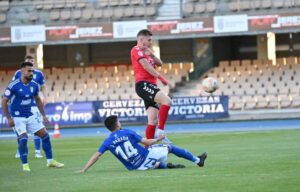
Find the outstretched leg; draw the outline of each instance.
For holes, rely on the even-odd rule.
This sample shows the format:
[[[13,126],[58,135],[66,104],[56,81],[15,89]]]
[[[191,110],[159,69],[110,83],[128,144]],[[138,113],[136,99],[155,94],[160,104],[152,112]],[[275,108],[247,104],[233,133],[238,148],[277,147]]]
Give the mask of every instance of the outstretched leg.
[[[46,156],[47,160],[47,166],[50,167],[54,167],[59,168],[64,166],[64,164],[60,163],[53,159],[52,148],[49,134],[48,133],[45,128],[43,128],[36,132],[36,136],[37,134],[42,140],[42,146]]]
[[[204,162],[207,157],[207,153],[206,152],[197,157],[198,156],[194,156],[193,154],[186,150],[182,148],[176,146],[172,144],[170,144],[169,146],[168,144],[169,153],[171,153],[177,156],[185,159],[195,163],[196,164],[197,164],[201,167],[205,166],[204,165]]]

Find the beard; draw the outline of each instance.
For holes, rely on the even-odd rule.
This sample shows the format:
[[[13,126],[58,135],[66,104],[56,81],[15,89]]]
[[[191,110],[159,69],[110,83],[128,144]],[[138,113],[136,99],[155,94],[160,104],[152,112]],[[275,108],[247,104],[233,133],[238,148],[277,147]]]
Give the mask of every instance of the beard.
[[[27,76],[25,77],[27,81],[31,81],[33,78],[33,76],[31,75],[29,76]]]

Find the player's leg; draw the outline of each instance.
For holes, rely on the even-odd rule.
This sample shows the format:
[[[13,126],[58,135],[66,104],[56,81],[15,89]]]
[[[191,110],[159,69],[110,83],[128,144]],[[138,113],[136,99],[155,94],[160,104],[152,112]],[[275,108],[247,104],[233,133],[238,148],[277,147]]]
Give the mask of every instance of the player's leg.
[[[40,150],[41,144],[41,140],[39,136],[35,135],[34,134],[34,139],[35,153],[35,158],[43,158],[43,157]]]
[[[15,158],[20,158],[20,154],[18,148],[15,155]],[[19,137],[17,133],[16,132],[17,140],[17,146],[19,146]]]
[[[147,113],[148,123],[146,128],[146,132],[145,135],[147,139],[153,139],[155,135],[156,126],[158,121],[158,109],[154,107],[150,106],[149,106],[146,111]]]
[[[43,129],[38,130],[35,134],[41,138],[42,142],[42,147],[45,153],[47,161],[47,166],[49,167],[53,167],[60,168],[64,166],[64,164],[60,163],[53,159],[52,147],[50,137],[48,133],[45,128],[41,128]]]
[[[29,165],[28,162],[28,147],[27,145],[28,141],[28,137],[27,133],[24,133],[19,136],[19,143],[18,150],[20,154],[20,158],[23,166],[23,171],[30,171]]]
[[[38,122],[38,120],[32,116],[31,116],[28,121],[29,121],[28,126],[29,131],[40,137],[42,141],[42,147],[45,153],[45,154],[47,161],[47,166],[50,167],[55,167],[59,168],[64,166],[64,164],[60,163],[53,159],[52,147],[50,137],[46,129],[42,123]]]
[[[179,147],[172,144],[171,143],[168,147],[169,153],[171,153],[177,156],[193,162],[199,166],[202,167],[204,166],[205,159],[207,158],[207,154],[206,152],[202,153],[199,157],[195,156],[191,153],[185,149]]]
[[[166,122],[168,117],[168,113],[171,106],[171,101],[170,97],[165,94],[160,90],[155,96],[154,101],[160,104],[159,113],[159,121],[158,130],[158,134],[163,134],[164,128]]]
[[[41,146],[41,141],[40,137],[39,137],[36,135],[34,135],[34,139],[35,153],[35,157],[37,158],[41,158],[43,157],[40,150]],[[38,123],[42,124],[43,120],[41,115],[37,107],[38,106],[33,106],[32,108],[31,106],[31,111],[35,117],[37,119]]]
[[[167,145],[159,144],[157,145],[152,145],[149,149],[148,147],[149,152],[147,158],[138,170],[155,169],[178,168],[183,168],[186,166],[178,164],[167,163],[168,153],[169,153]]]
[[[156,127],[158,118],[157,116],[158,112],[158,107],[154,101],[155,94],[159,91],[159,88],[157,86],[153,85],[148,82],[143,81],[141,82],[136,83],[135,88],[137,94],[144,102],[147,114],[148,119],[148,123],[146,129],[146,138],[154,138],[155,132]]]
[[[23,171],[30,171],[29,165],[28,162],[28,147],[27,145],[28,141],[28,137],[26,127],[26,118],[16,117],[14,118],[13,118],[15,125],[14,130],[16,133],[18,137],[18,150],[20,155],[20,159],[22,163],[23,169]]]

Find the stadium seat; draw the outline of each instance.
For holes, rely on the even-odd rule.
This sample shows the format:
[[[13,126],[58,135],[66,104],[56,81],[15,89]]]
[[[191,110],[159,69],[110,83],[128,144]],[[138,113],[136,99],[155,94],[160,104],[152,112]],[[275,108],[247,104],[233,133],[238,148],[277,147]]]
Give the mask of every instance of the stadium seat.
[[[270,9],[272,4],[272,1],[270,0],[265,0],[261,2],[261,7],[265,9]]]
[[[2,13],[0,13],[0,23],[5,23],[6,21],[6,14]]]
[[[206,11],[209,12],[214,12],[216,9],[216,2],[212,1],[208,2],[206,4]]]
[[[50,20],[55,21],[57,21],[58,20],[60,16],[60,12],[58,10],[54,10],[50,12],[49,16]]]
[[[87,21],[91,19],[92,18],[92,14],[94,10],[92,9],[85,9],[82,11],[82,15],[81,18],[85,21]]]
[[[71,16],[71,12],[68,10],[62,10],[60,13],[60,19],[64,21],[67,20],[69,20]]]
[[[76,10],[72,10],[71,16],[73,18],[71,19],[78,20],[81,18],[82,13],[80,9],[74,9]]]
[[[195,6],[195,12],[198,13],[204,13],[205,11],[205,4],[201,3],[197,3]]]

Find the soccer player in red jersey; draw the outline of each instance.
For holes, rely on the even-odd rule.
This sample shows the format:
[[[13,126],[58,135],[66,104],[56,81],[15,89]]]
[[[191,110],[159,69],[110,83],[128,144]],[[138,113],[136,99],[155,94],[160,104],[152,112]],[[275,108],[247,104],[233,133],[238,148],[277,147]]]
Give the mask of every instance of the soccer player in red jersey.
[[[168,112],[170,108],[171,104],[171,99],[157,87],[157,78],[165,85],[169,85],[168,80],[163,77],[157,70],[156,72],[156,67],[162,65],[162,61],[156,57],[151,49],[152,45],[152,32],[146,29],[138,31],[137,38],[137,45],[132,48],[131,53],[131,61],[133,66],[135,77],[135,88],[137,95],[143,99],[144,101],[148,119],[148,124],[146,130],[146,138],[150,139],[154,138],[157,124],[158,122],[158,128],[157,135],[164,135],[164,127],[168,116]],[[166,137],[162,142],[171,143]]]

